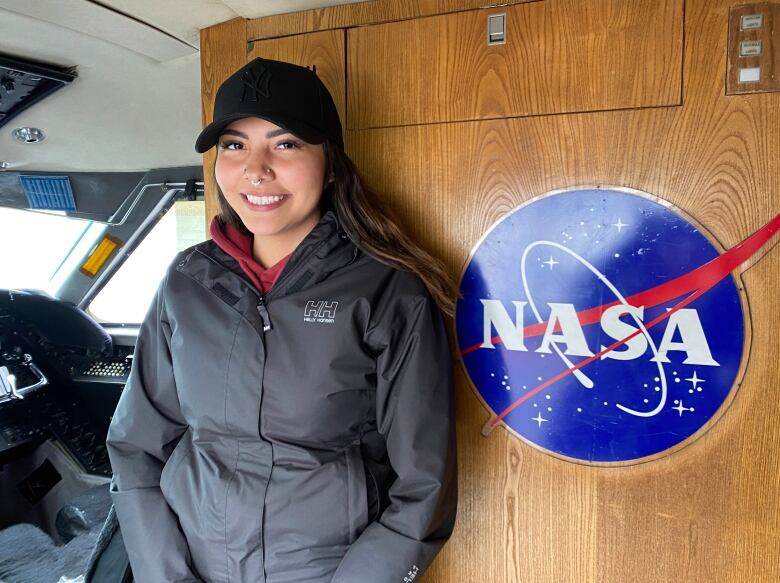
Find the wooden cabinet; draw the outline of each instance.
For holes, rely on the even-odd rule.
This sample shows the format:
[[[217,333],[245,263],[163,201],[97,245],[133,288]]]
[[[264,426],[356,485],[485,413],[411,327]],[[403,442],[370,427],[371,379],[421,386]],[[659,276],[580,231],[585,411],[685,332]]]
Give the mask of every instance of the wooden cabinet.
[[[290,62],[303,66],[316,67],[317,74],[331,93],[343,124],[346,108],[345,79],[345,30],[338,29],[253,42],[247,55],[247,62],[257,57]]]
[[[515,5],[468,11],[348,29],[347,46],[349,111],[347,127],[354,129],[552,114],[678,105],[681,101],[683,0],[600,1],[546,0]],[[505,14],[506,43],[487,45],[488,15]]]

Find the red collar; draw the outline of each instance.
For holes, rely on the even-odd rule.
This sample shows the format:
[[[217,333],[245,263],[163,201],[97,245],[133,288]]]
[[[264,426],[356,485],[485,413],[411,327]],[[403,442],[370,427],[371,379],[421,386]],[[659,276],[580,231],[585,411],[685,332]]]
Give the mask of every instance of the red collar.
[[[242,270],[248,278],[262,294],[267,294],[270,290],[292,254],[286,256],[272,266],[266,269],[254,259],[252,252],[253,236],[244,234],[233,226],[222,221],[219,216],[215,216],[210,225],[210,234],[215,243],[238,262]]]

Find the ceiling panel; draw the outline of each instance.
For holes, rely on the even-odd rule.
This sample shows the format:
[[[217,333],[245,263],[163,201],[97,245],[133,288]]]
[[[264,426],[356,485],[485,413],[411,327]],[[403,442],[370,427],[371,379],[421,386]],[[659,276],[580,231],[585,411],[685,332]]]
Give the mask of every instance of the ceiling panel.
[[[78,78],[70,85],[29,108],[0,130],[0,162],[7,162],[9,170],[82,171],[129,171],[200,164],[203,158],[194,152],[193,142],[201,128],[199,41],[199,29],[239,17],[250,18],[355,2],[324,0],[0,0],[0,53],[61,66],[77,66]],[[10,133],[19,126],[39,127],[47,133],[47,140],[34,146],[14,142]]]
[[[357,3],[366,0],[349,0],[343,1],[321,0],[266,0],[262,1],[252,0],[221,0],[226,4],[232,8],[235,12],[246,18],[257,18],[277,14],[295,12],[338,5]]]
[[[75,31],[84,35],[101,39],[144,55],[156,61],[164,62],[196,52],[196,48],[176,38],[148,25],[87,0],[37,0],[33,2],[20,2],[16,0],[0,0],[0,7],[19,14]]]
[[[120,12],[131,16],[160,29],[176,37],[193,46],[199,46],[199,30],[214,24],[227,21],[244,15],[236,12],[223,2],[211,0],[166,0],[162,2],[158,0],[101,0],[101,3]]]
[[[158,167],[199,164],[201,157],[194,152],[193,141],[200,127],[200,69],[198,51],[162,64],[140,54],[104,40],[46,22],[0,9],[0,52],[63,66],[77,66],[78,77],[74,82],[21,113],[0,131],[0,160],[9,163],[9,169],[63,170],[137,170]],[[42,128],[48,137],[42,144],[26,145],[15,142],[10,135],[13,129],[22,125]]]

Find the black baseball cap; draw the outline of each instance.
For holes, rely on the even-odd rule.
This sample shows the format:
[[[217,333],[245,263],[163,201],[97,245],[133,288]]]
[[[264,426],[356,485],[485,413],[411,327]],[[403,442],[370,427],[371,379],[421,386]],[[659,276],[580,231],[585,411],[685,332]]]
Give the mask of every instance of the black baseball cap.
[[[313,70],[290,63],[260,58],[256,58],[226,79],[218,89],[214,106],[213,122],[203,129],[195,142],[195,150],[199,153],[204,153],[216,144],[224,128],[235,120],[252,116],[267,120],[289,131],[308,143],[319,144],[328,139],[343,149],[342,127],[335,104],[328,90]]]

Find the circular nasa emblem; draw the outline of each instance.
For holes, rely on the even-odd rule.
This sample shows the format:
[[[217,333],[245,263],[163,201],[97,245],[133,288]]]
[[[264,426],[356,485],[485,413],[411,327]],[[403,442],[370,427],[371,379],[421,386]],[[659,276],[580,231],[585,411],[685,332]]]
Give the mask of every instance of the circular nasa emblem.
[[[482,431],[486,434],[499,423],[524,440],[552,454],[573,461],[601,464],[642,462],[680,448],[711,425],[732,398],[747,347],[746,321],[741,295],[732,276],[736,250],[721,254],[710,238],[667,203],[639,192],[622,189],[595,188],[561,191],[539,197],[515,209],[489,229],[474,250],[462,276],[456,314],[457,337],[462,361],[475,391],[493,415]]]

